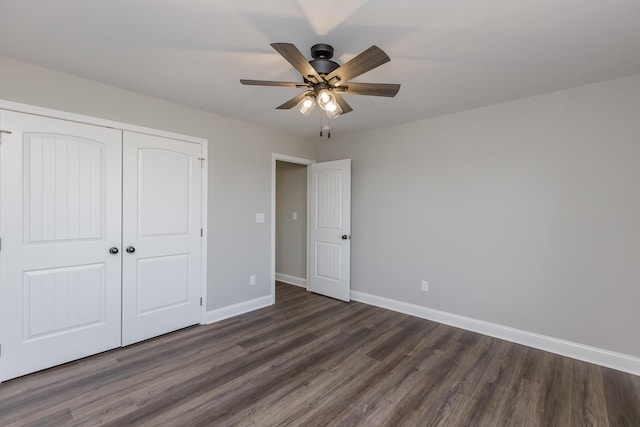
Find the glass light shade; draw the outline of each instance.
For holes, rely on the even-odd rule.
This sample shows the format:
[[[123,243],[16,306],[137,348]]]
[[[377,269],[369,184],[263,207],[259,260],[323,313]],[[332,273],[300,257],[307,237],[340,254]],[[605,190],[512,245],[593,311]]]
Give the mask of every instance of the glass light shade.
[[[314,97],[309,95],[310,96],[305,96],[296,106],[302,114],[308,117],[311,113],[315,106],[315,101]]]
[[[326,113],[329,118],[329,119],[333,119],[339,116],[343,113],[343,111],[339,105],[340,104],[338,104],[334,102],[331,107],[333,107],[331,109],[327,108]]]
[[[317,102],[320,108],[326,111],[327,111],[327,107],[331,105],[337,105],[335,101],[335,98],[332,92],[326,89],[322,89],[318,94],[317,98]]]
[[[325,111],[329,112],[333,112],[339,108],[339,105],[334,101],[329,101],[325,106]]]

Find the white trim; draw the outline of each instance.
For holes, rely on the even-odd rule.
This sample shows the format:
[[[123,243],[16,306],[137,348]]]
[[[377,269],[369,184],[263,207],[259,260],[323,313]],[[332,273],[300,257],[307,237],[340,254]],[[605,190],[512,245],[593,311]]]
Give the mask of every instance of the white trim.
[[[305,278],[301,278],[294,276],[276,272],[275,275],[275,280],[278,281],[292,285],[293,285],[305,288],[307,287],[307,279]]]
[[[276,278],[275,265],[276,261],[275,260],[276,249],[275,234],[276,222],[275,218],[276,212],[276,160],[305,165],[316,163],[315,160],[300,158],[276,153],[272,153],[271,193],[271,249],[270,247],[271,254],[270,258],[271,272],[271,292],[272,304],[275,304],[275,284]]]
[[[450,313],[352,290],[351,298],[356,301],[434,321],[486,335],[576,359],[637,375],[640,375],[640,358],[599,348],[581,344],[484,321]]]
[[[94,125],[157,136],[206,145],[207,139],[180,134],[161,130],[114,121],[73,113],[9,101],[0,99],[0,108],[11,111],[25,113],[75,122]]]
[[[242,302],[210,311],[207,311],[204,324],[208,324],[253,311],[272,305],[272,299],[270,295],[265,296],[254,299]]]
[[[202,182],[201,187],[202,189],[201,226],[203,230],[201,241],[201,295],[202,299],[201,316],[201,322],[205,322],[207,318],[208,284],[207,271],[208,273],[208,257],[207,255],[208,243],[208,175],[210,160],[207,140],[207,142],[202,144],[202,156],[205,160],[202,160]]]

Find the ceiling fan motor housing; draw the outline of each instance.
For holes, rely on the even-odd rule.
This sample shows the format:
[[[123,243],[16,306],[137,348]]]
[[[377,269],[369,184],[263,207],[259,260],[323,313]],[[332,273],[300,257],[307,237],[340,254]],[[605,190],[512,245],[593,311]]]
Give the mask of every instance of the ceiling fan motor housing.
[[[322,75],[326,75],[339,68],[339,64],[331,60],[334,51],[333,47],[327,44],[317,44],[311,47],[311,55],[314,59],[309,62],[311,66],[315,69],[318,74]]]

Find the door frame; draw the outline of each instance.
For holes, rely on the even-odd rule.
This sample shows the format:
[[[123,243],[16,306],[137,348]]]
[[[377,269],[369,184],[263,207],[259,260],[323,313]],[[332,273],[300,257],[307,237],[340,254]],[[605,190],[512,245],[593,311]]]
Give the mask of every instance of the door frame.
[[[275,304],[275,287],[276,259],[275,261],[276,247],[275,237],[276,231],[276,162],[281,161],[308,166],[317,162],[314,160],[296,157],[276,153],[272,153],[272,168],[271,191],[271,246],[270,250],[271,282],[271,304]],[[308,237],[308,218],[307,220],[307,239]],[[308,177],[306,183],[308,188]],[[306,204],[308,205],[308,194]],[[308,270],[306,275],[308,278]]]
[[[124,131],[130,131],[200,144],[202,151],[202,202],[202,227],[203,231],[201,251],[201,291],[202,301],[200,323],[206,324],[207,302],[207,251],[208,229],[207,213],[208,203],[208,167],[209,163],[208,140],[204,138],[190,136],[156,129],[109,120],[68,112],[9,101],[0,99],[0,109],[42,116],[57,119],[116,129]]]

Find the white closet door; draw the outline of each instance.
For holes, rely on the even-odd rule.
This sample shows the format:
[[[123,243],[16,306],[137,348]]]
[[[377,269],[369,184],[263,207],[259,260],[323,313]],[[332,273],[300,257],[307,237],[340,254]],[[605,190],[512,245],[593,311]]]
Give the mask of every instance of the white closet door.
[[[15,377],[121,346],[121,253],[111,254],[109,248],[120,248],[121,230],[121,131],[7,111],[0,111],[0,129],[11,132],[1,134],[0,158],[0,211],[2,246],[0,253],[0,381]]]
[[[201,316],[200,298],[201,294],[201,177],[202,171],[200,161],[201,145],[172,139],[124,131],[123,181],[123,346],[198,323]]]

